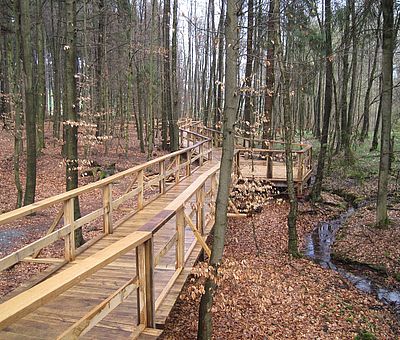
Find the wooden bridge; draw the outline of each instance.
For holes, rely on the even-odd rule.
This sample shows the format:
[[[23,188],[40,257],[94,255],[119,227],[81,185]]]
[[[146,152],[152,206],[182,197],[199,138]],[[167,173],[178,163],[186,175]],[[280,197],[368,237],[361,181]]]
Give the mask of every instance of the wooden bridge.
[[[93,339],[156,338],[161,332],[165,321],[192,267],[202,250],[209,255],[210,251],[205,241],[214,221],[215,201],[217,191],[220,153],[221,133],[189,121],[180,127],[181,150],[132,168],[102,180],[7,213],[0,215],[0,225],[9,224],[16,225],[33,214],[46,216],[49,226],[46,235],[1,259],[0,270],[5,270],[22,261],[49,264],[46,275],[9,295],[0,306],[0,339],[75,339],[79,337]],[[261,177],[279,185],[283,185],[286,179],[282,157],[282,142],[270,141],[266,150],[252,140],[251,147],[238,148],[235,157],[234,176]],[[296,143],[295,160],[296,184],[300,194],[311,173],[311,146]],[[102,225],[102,233],[75,249],[75,231],[79,228],[85,228],[96,223]],[[74,220],[74,202],[78,197],[80,201],[89,200],[94,202],[90,211],[81,212],[81,218]],[[52,259],[44,255],[46,247],[58,247],[63,249],[61,256]],[[237,144],[246,145],[246,140],[238,138]]]

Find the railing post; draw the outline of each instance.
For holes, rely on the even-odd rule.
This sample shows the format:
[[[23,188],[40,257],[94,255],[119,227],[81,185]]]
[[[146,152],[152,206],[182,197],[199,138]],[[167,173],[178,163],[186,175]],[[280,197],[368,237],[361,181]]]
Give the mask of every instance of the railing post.
[[[139,283],[137,300],[139,324],[146,326],[144,327],[155,328],[155,309],[154,286],[154,282],[153,278],[154,274],[153,259],[153,243],[152,238],[136,248],[136,270]]]
[[[181,130],[179,131],[180,135],[180,145],[182,148],[184,144],[183,143],[183,130]]]
[[[177,157],[176,158],[175,160],[176,164],[175,179],[175,183],[179,183],[180,179],[180,154],[179,154],[175,156]]]
[[[176,269],[179,269],[184,267],[185,248],[185,226],[184,207],[182,207],[177,210],[176,215],[176,230],[177,234],[176,247]]]
[[[205,186],[203,185],[197,190],[196,195],[196,206],[197,210],[196,219],[196,224],[197,228],[201,235],[204,235],[204,215],[205,217],[204,210],[205,189]]]
[[[200,156],[199,161],[200,166],[204,165],[203,164],[204,147],[204,143],[203,143],[201,144],[200,144],[199,148],[199,152]]]
[[[138,195],[137,202],[138,210],[140,210],[143,208],[144,198],[144,174],[143,170],[139,170],[138,175],[137,181],[139,190]]]
[[[303,154],[301,153],[297,153],[298,159],[298,180],[301,181],[302,181],[303,177]]]
[[[159,186],[159,190],[161,194],[165,193],[165,161],[161,161],[159,164],[159,173],[160,179]]]
[[[71,226],[71,232],[67,235],[65,237],[65,259],[70,262],[74,260],[76,255],[75,252],[75,241],[74,218],[74,198],[71,198],[66,201],[64,201],[64,225],[66,225],[70,224]]]
[[[112,185],[111,183],[103,187],[103,208],[104,212],[103,219],[103,232],[106,234],[112,234],[113,232],[112,219]]]
[[[190,176],[191,174],[191,150],[188,150],[186,154],[187,161],[186,162],[186,176]]]
[[[268,152],[267,161],[267,174],[266,172],[267,179],[269,179],[273,178],[273,152]]]
[[[241,176],[240,175],[240,152],[239,149],[236,153],[235,171],[237,177]]]

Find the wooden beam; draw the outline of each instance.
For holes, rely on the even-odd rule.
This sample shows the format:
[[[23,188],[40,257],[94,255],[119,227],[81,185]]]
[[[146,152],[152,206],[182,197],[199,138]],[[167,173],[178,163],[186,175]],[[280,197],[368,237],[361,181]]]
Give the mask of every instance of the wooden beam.
[[[47,231],[46,234],[47,235],[51,234],[60,221],[64,213],[64,209],[62,207],[58,212],[53,221],[53,222]],[[41,250],[41,249],[37,251],[31,256],[34,258],[36,258],[39,254]]]
[[[176,232],[173,236],[167,243],[160,251],[157,255],[154,260],[154,267],[156,267],[159,263],[162,257],[164,257],[172,247],[175,243],[177,239],[177,234]]]
[[[186,222],[188,223],[192,230],[197,240],[201,245],[202,247],[209,257],[211,256],[211,251],[200,233],[197,229],[193,222],[189,218],[186,214],[185,215],[184,213]]]
[[[155,303],[155,310],[157,311],[163,301],[179,276],[183,269],[183,267],[176,269],[173,275],[161,292],[157,299]]]
[[[104,187],[103,188],[103,207],[104,211],[103,222],[103,232],[106,234],[112,234],[113,232],[112,217],[112,182]]]
[[[76,255],[75,252],[75,236],[74,227],[75,229],[74,220],[74,199],[76,198],[71,198],[64,202],[64,224],[69,225],[73,225],[69,234],[65,236],[64,241],[65,241],[64,254],[66,260],[70,262],[74,260]]]
[[[2,271],[7,268],[8,268],[21,261],[25,258],[31,255],[37,251],[50,244],[60,239],[66,235],[69,234],[72,229],[72,225],[67,225],[59,229],[48,235],[32,243],[13,253],[6,256],[0,260],[0,271]]]
[[[24,316],[53,299],[68,289],[91,275],[152,237],[152,234],[148,232],[141,232],[137,231],[114,243],[106,248],[99,251],[95,254],[51,277],[39,284],[0,305],[0,330],[15,322]]]

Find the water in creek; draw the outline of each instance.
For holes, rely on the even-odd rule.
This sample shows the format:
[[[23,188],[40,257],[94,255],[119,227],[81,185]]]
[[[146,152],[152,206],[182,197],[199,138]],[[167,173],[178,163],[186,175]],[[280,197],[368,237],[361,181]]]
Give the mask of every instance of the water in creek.
[[[336,271],[356,286],[357,288],[366,293],[374,294],[381,301],[394,307],[397,313],[400,313],[400,291],[386,289],[370,279],[365,277],[356,275],[347,271],[345,268],[331,262],[331,246],[335,240],[335,235],[347,218],[354,213],[354,209],[351,208],[340,215],[339,218],[326,222],[322,222],[317,226],[312,233],[306,236],[306,244],[304,254],[323,267],[331,269]]]

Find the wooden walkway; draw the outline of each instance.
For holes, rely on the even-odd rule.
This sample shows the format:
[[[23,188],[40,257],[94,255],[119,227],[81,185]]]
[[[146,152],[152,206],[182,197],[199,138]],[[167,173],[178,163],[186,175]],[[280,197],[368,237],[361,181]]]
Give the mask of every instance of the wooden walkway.
[[[51,263],[58,267],[49,278],[7,300],[0,305],[0,339],[118,339],[135,338],[150,339],[157,338],[173,305],[184,283],[201,251],[211,253],[205,240],[213,224],[214,218],[220,155],[219,146],[219,133],[214,130],[203,128],[197,123],[186,127],[181,125],[181,151],[162,157],[89,185],[42,201],[0,216],[0,225],[11,222],[33,213],[42,212],[49,207],[61,205],[61,209],[56,215],[45,236],[0,260],[0,270],[4,270],[23,260],[27,261]],[[101,218],[104,233],[81,248],[75,249],[74,240],[75,230]],[[74,221],[74,199],[88,194],[93,195],[99,188],[102,196],[102,206]],[[39,250],[60,240],[64,242],[64,259],[38,258]],[[297,169],[301,188],[309,173],[307,166],[311,156],[301,150],[298,158]],[[266,164],[267,170],[276,163],[272,173],[277,172],[280,165],[276,155],[283,151],[271,150],[266,152],[267,164],[257,160],[257,170]],[[240,175],[240,166],[245,176],[249,170],[246,160],[250,156],[240,149],[235,156],[235,173]],[[123,181],[127,181],[124,193],[117,195],[113,189]],[[146,198],[145,191],[156,187],[159,193],[152,198]],[[117,221],[116,212],[122,208],[127,214]],[[249,173],[252,177],[257,173],[253,163]]]
[[[130,252],[115,261],[66,291],[56,298],[18,321],[7,327],[0,332],[0,339],[55,339],[88,312],[110,296],[117,290],[136,275],[136,256],[135,252]],[[140,211],[116,229],[112,235],[107,235],[77,257],[74,261],[63,267],[62,271],[72,268],[84,260],[136,231],[163,210],[198,178],[217,164],[218,160],[209,162],[147,206],[144,210]],[[132,337],[133,329],[137,322],[137,298],[135,294],[131,294],[125,301],[82,338],[91,339],[124,339]],[[201,249],[201,245],[197,244],[185,262],[185,268],[179,275],[177,280],[158,307],[156,299],[156,326],[161,329]],[[155,299],[159,298],[162,291],[175,272],[175,254],[172,250],[166,255],[154,269]],[[172,219],[154,235],[154,253],[159,254],[160,250],[171,241],[175,232],[175,221]],[[191,247],[195,238],[190,226],[185,229],[185,253]]]

